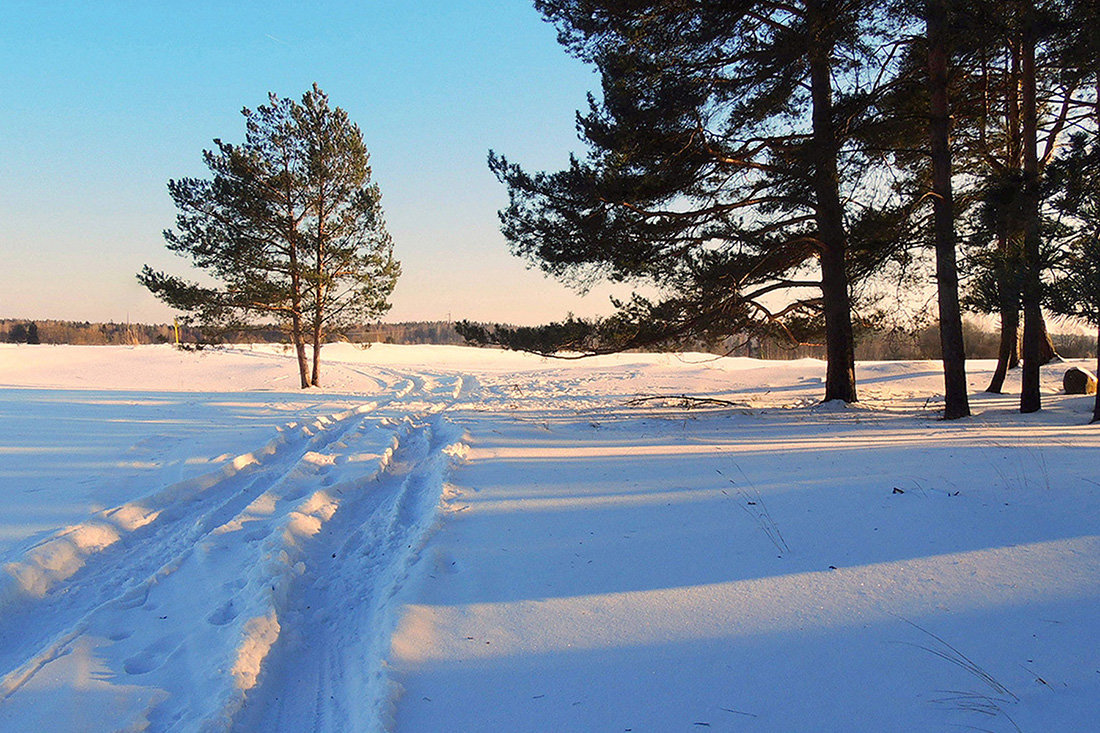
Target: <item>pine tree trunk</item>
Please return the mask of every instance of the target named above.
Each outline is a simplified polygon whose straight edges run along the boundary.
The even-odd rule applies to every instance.
[[[322,346],[323,324],[322,310],[323,306],[323,287],[319,281],[315,289],[316,306],[312,328],[312,339],[313,357],[311,381],[312,386],[320,386],[320,357]],[[321,249],[319,245],[318,250],[318,261],[320,262]]]
[[[1021,111],[1023,135],[1024,179],[1023,210],[1024,222],[1024,275],[1022,293],[1024,328],[1022,351],[1023,366],[1020,411],[1025,414],[1041,410],[1040,379],[1040,343],[1042,335],[1042,317],[1040,308],[1041,290],[1040,272],[1039,183],[1037,140],[1036,36],[1034,10],[1029,1],[1025,10],[1022,47]]]
[[[298,226],[299,218],[296,210],[293,183],[293,178],[290,174],[290,162],[284,157],[283,166],[285,185],[283,206],[289,227],[285,233],[291,281],[291,338],[296,352],[301,388],[306,389],[310,386],[302,316],[302,273],[299,256],[299,235]]]
[[[1096,397],[1094,403],[1094,410],[1091,423],[1095,423],[1100,422],[1100,388],[1097,388]],[[1100,378],[1100,318],[1098,318],[1097,349],[1097,369],[1096,373]]]
[[[308,375],[308,359],[303,334],[301,333],[300,320],[297,315],[293,318],[296,322],[292,327],[294,331],[292,338],[295,347],[300,377],[301,388],[306,390],[310,385]]]
[[[998,394],[1003,393],[1003,386],[1008,370],[1016,367],[1018,362],[1019,313],[1017,301],[1013,298],[1013,303],[1008,307],[1002,302],[1000,340],[997,366],[986,392]]]
[[[289,255],[291,274],[291,298],[292,302],[291,325],[291,336],[296,352],[302,390],[310,386],[308,367],[308,360],[306,352],[301,313],[301,284],[296,243],[292,241],[289,248]]]
[[[839,180],[837,163],[838,147],[833,119],[830,58],[831,46],[811,49],[810,59],[813,135],[813,143],[817,156],[813,173],[813,183],[817,206],[816,217],[821,246],[822,292],[825,319],[827,364],[825,391],[825,401],[839,399],[849,403],[857,401],[855,377],[854,342],[848,277],[846,267],[847,238],[843,223],[843,206],[839,194]],[[825,26],[829,21],[826,11],[817,3],[807,3],[807,9],[811,28]],[[820,38],[821,32],[814,32],[811,37]]]
[[[926,28],[928,44],[928,66],[930,90],[930,124],[935,245],[940,337],[945,383],[945,419],[955,419],[970,415],[965,368],[965,355],[959,298],[951,175],[951,155],[949,139],[948,50],[945,36],[946,14],[943,4],[938,0],[929,0],[926,4]]]
[[[998,289],[1000,321],[1000,340],[998,354],[998,363],[986,392],[998,394],[1003,393],[1003,385],[1008,371],[1017,367],[1019,359],[1019,295],[1010,272],[1009,255],[1010,242],[1007,232],[1008,224],[1003,220],[1000,224],[1002,230],[998,232],[998,250],[999,256],[995,274]]]
[[[1018,269],[1020,265],[1017,240],[1020,230],[1015,218],[1003,213],[998,224],[998,248],[999,258],[996,273],[1000,301],[1001,335],[997,367],[987,392],[1001,394],[1007,371],[1019,367],[1020,312],[1020,294],[1017,279]],[[1007,101],[1006,118],[1007,137],[1004,150],[1006,170],[1022,171],[1021,153],[1020,70],[1020,51],[1018,39],[1014,39],[1010,49],[1010,68],[1005,80],[1003,92]]]
[[[312,326],[313,358],[311,381],[312,386],[319,386],[320,362],[321,345],[325,306],[324,294],[325,266],[324,256],[326,247],[326,234],[325,227],[327,212],[325,191],[323,183],[317,200],[317,233],[314,250],[314,308]]]
[[[322,347],[323,325],[323,301],[324,289],[319,281],[321,276],[316,272],[319,278],[314,290],[315,305],[311,327],[313,359],[312,363],[311,386],[320,386],[319,376],[320,372],[320,356]],[[321,248],[319,245],[317,255],[320,263]]]
[[[311,382],[312,386],[320,386],[319,380],[321,344],[321,335],[320,328],[315,328],[313,334],[313,351],[312,378]]]
[[[1096,76],[1096,102],[1095,109],[1096,123],[1100,126],[1100,65],[1098,65]],[[1097,321],[1097,366],[1096,375],[1100,379],[1100,310],[1093,313]],[[1100,387],[1098,387],[1094,404],[1094,411],[1091,423],[1095,423],[1100,422]],[[1095,0],[1094,5],[1095,17],[1100,17],[1100,0]]]
[[[850,302],[843,250],[839,252],[832,248],[827,248],[822,253],[822,288],[826,326],[826,349],[827,365],[824,401],[839,399],[849,403],[857,401],[854,365],[854,342],[850,311]]]
[[[1092,403],[1092,418],[1088,423],[1100,423],[1100,387],[1098,387],[1096,401]],[[1100,376],[1100,317],[1097,317],[1097,376]]]
[[[1048,364],[1061,358],[1058,354],[1046,326],[1045,318],[1041,318],[1040,322],[1041,332],[1041,336],[1039,344],[1039,362],[1040,366]]]

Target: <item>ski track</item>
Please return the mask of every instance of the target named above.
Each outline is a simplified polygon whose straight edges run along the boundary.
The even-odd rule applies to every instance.
[[[134,727],[155,730],[304,730],[329,731],[381,729],[391,695],[381,661],[394,623],[393,596],[434,524],[457,429],[441,414],[478,388],[477,380],[455,375],[411,375],[387,369],[372,369],[370,376],[391,391],[355,409],[282,428],[277,437],[258,450],[236,457],[218,470],[162,488],[140,500],[102,511],[35,544],[5,563],[0,578],[0,726],[8,704],[49,665],[73,653],[79,644],[91,644],[110,674],[147,686],[150,704]],[[318,689],[316,699],[299,695],[301,689]]]

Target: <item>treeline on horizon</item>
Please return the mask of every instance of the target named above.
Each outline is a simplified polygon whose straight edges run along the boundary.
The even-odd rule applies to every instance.
[[[10,343],[92,345],[127,345],[170,344],[175,342],[174,326],[170,324],[98,323],[51,320],[0,319],[0,342]],[[940,359],[939,325],[933,322],[918,326],[877,330],[866,330],[859,334],[856,346],[856,359],[864,361]],[[354,343],[461,345],[465,343],[450,321],[413,321],[409,322],[371,324],[348,329],[342,339]],[[779,339],[730,337],[721,343],[709,346],[701,343],[688,347],[700,351],[773,360],[785,360],[803,358],[825,358],[825,345],[805,344],[793,348]],[[996,359],[998,354],[1000,333],[966,318],[964,325],[967,359]],[[1050,333],[1051,341],[1058,355],[1068,359],[1096,357],[1096,339],[1088,334]],[[229,338],[225,342],[285,343],[285,334],[276,329],[240,333],[240,339]],[[180,326],[180,340],[185,346],[208,345],[199,330]]]
[[[0,342],[9,343],[89,345],[135,345],[176,343],[174,324],[105,323],[51,320],[0,319]],[[340,339],[355,343],[431,344],[456,345],[465,343],[449,321],[413,321],[394,323],[383,323],[355,326],[345,330]],[[217,334],[216,343],[284,343],[287,339],[286,334],[278,328],[258,328],[246,332]],[[215,340],[198,328],[179,326],[179,339],[182,345],[192,348],[200,348],[214,345]]]

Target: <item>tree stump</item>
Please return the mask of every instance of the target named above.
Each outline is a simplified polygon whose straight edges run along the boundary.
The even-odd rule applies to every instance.
[[[1066,394],[1095,394],[1097,391],[1097,378],[1089,371],[1075,367],[1072,367],[1065,372],[1063,379],[1063,386]]]

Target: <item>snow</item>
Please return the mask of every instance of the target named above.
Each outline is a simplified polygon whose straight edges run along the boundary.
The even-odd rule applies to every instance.
[[[327,345],[324,389],[296,390],[292,357],[277,345],[183,352],[167,347],[0,347],[0,730],[436,731],[679,730],[1089,730],[1100,717],[1100,489],[1095,470],[1100,431],[1089,425],[1093,397],[1059,394],[1065,364],[1043,367],[1044,411],[1022,417],[1014,395],[981,394],[994,364],[970,362],[973,418],[940,421],[942,376],[935,361],[859,364],[860,404],[820,404],[824,365],[819,361],[770,362],[696,354],[626,354],[572,362],[458,347]],[[686,406],[683,395],[728,402]]]

